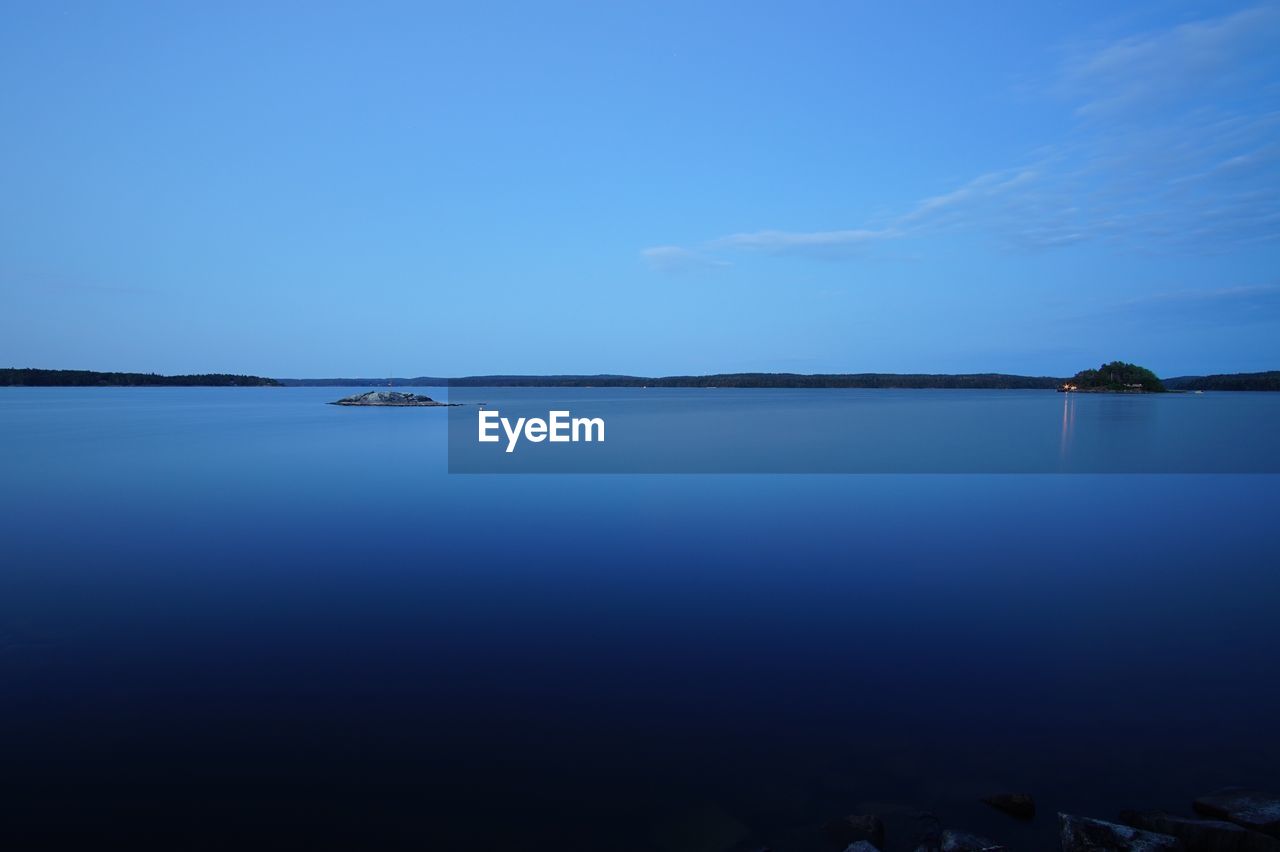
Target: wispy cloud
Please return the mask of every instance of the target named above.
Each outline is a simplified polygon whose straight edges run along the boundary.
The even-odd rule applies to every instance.
[[[979,233],[1013,250],[1043,251],[1086,242],[1102,242],[1139,250],[1223,251],[1249,244],[1280,239],[1280,51],[1280,7],[1268,4],[1219,17],[1074,48],[1041,88],[1042,97],[1062,100],[1076,118],[1067,136],[1030,153],[1021,163],[984,173],[878,220],[813,231],[768,229],[713,238],[692,250],[669,245],[644,252],[689,252],[703,261],[745,251],[823,257],[859,257],[878,244],[962,229]]]
[[[1266,4],[1217,18],[1191,22],[1167,29],[1140,34],[1076,50],[1058,74],[1058,89],[1080,101],[1074,111],[1081,116],[1115,115],[1186,102],[1188,98],[1226,91],[1239,95],[1241,86],[1252,84],[1265,77],[1272,62],[1280,26],[1280,9]]]
[[[734,234],[714,240],[710,245],[714,248],[723,248],[757,250],[772,252],[803,251],[852,248],[896,237],[894,229],[861,229],[809,232],[792,232],[771,230]]]
[[[710,257],[702,253],[678,246],[657,246],[644,249],[641,253],[642,257],[651,268],[661,272],[672,273],[728,266],[729,262],[721,259]]]

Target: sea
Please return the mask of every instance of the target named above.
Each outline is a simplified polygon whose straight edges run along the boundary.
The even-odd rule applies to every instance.
[[[496,455],[480,473],[452,453],[450,435],[504,392],[452,388],[472,408],[359,408],[325,404],[361,388],[2,388],[0,400],[0,849],[269,849],[593,850],[625,852],[819,851],[833,848],[828,823],[851,813],[885,814],[887,850],[915,848],[913,821],[977,833],[1017,849],[1054,849],[1058,811],[1113,820],[1122,809],[1188,810],[1192,798],[1226,785],[1280,788],[1280,394],[1063,395],[1051,391],[695,389],[520,389],[520,407],[603,414],[613,448],[640,434],[650,455],[636,462],[616,448],[601,464],[504,471]],[[1002,791],[1034,794],[1037,817],[1019,822],[980,801]],[[684,442],[699,423],[719,424],[692,453]],[[405,389],[448,401],[450,388]]]

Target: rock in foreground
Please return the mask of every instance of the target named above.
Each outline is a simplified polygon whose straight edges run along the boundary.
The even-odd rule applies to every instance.
[[[843,852],[880,852],[876,846],[865,840],[861,840],[849,845]]]
[[[1096,852],[1103,850],[1115,852],[1183,852],[1184,844],[1175,837],[1098,820],[1059,813],[1061,851],[1066,852]]]
[[[1121,821],[1137,828],[1179,838],[1190,852],[1280,852],[1280,840],[1249,830],[1230,822],[1177,816],[1158,811],[1127,811],[1121,813]]]
[[[1005,846],[984,837],[954,830],[946,830],[941,833],[939,848],[942,852],[1004,852]]]
[[[1280,795],[1245,789],[1229,788],[1195,800],[1194,805],[1197,812],[1213,817],[1226,820],[1253,830],[1280,837]]]
[[[345,406],[417,406],[421,407],[448,406],[452,404],[435,401],[427,396],[409,393],[390,391],[371,391],[346,397],[330,404]]]

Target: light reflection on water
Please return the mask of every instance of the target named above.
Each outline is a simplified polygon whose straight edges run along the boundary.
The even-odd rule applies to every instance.
[[[1061,455],[1064,460],[1067,458],[1075,419],[1074,393],[1063,393],[1063,404],[1061,438]]]

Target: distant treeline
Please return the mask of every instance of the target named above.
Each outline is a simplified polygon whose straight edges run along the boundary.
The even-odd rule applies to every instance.
[[[532,376],[528,375],[491,375],[454,378],[436,377],[273,379],[247,375],[215,374],[164,376],[159,374],[29,369],[0,369],[0,386],[275,386],[354,387],[634,387],[817,388],[1049,389],[1055,389],[1068,380],[1056,377],[1039,377],[992,373],[964,374],[908,374],[874,373],[838,374],[744,373],[691,376],[645,377],[609,374]],[[1170,390],[1280,391],[1280,371],[1269,372],[1176,377],[1164,380],[1163,385]]]
[[[1031,377],[1000,374],[887,374],[877,373],[843,374],[736,373],[695,376],[642,377],[608,375],[535,377],[521,376],[478,376],[452,380],[452,386],[528,386],[669,387],[780,388],[966,388],[1017,389],[1055,388],[1061,383],[1060,379],[1049,377]]]
[[[644,377],[608,374],[598,375],[556,375],[548,376],[494,375],[453,378],[427,377],[376,379],[280,379],[280,384],[288,386],[509,387],[644,387],[807,388],[956,388],[979,389],[1054,389],[1064,381],[1054,377],[1030,377],[992,373],[976,374],[896,374],[874,373],[845,374],[739,373],[692,376]]]
[[[276,386],[276,380],[254,376],[223,374],[209,374],[166,376],[150,373],[99,372],[76,370],[50,370],[25,368],[21,369],[0,369],[0,386]]]
[[[1201,376],[1183,376],[1164,380],[1164,385],[1171,390],[1240,391],[1280,391],[1280,370],[1252,373],[1220,374]]]
[[[308,379],[284,378],[275,380],[277,384],[287,387],[444,387],[449,385],[450,379],[439,377],[395,377],[391,378],[330,378]]]

